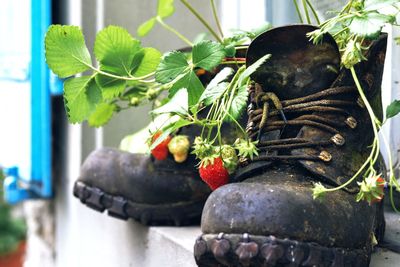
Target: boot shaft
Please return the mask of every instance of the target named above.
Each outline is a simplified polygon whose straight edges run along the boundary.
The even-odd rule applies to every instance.
[[[335,73],[335,69],[340,59],[337,46],[332,44],[332,37],[326,36],[321,45],[316,47],[307,40],[306,32],[312,28],[297,25],[289,27],[276,29],[260,37],[260,42],[256,39],[249,49],[248,55],[249,61],[256,60],[254,54],[271,53],[273,61],[266,64],[254,77],[257,83],[249,87],[249,99],[247,131],[253,140],[258,140],[259,156],[238,171],[235,180],[242,180],[271,166],[285,162],[296,162],[315,175],[318,180],[329,184],[340,185],[346,182],[361,166],[370,153],[369,147],[374,137],[368,112],[361,100],[350,71],[345,69]],[[366,56],[367,60],[355,66],[356,72],[364,91],[378,118],[382,117],[381,94],[381,85],[387,38],[385,34],[371,44]],[[346,188],[349,192],[356,192],[358,184],[354,183]],[[297,39],[282,41],[283,36],[293,36]],[[280,46],[274,45],[276,35],[279,41]],[[302,35],[290,35],[291,30]],[[274,41],[272,45],[267,44],[269,38]],[[326,51],[325,56],[320,56],[321,51]],[[302,75],[309,78],[302,82]],[[294,41],[300,44],[294,47]],[[290,69],[294,73],[286,73]]]

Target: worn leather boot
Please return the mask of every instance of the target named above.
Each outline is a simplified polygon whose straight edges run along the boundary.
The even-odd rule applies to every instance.
[[[186,225],[199,223],[202,209],[210,191],[207,185],[202,182],[195,167],[196,162],[192,155],[183,163],[176,163],[170,154],[165,160],[157,160],[149,154],[131,153],[112,148],[102,148],[91,153],[82,165],[80,176],[74,187],[74,195],[79,198],[81,202],[92,208],[101,212],[107,210],[109,215],[117,218],[124,219],[132,218],[146,225]],[[187,127],[181,133],[194,138],[195,131],[194,127]]]
[[[211,190],[200,178],[196,166],[198,162],[190,153],[188,159],[182,163],[177,163],[170,154],[165,160],[158,160],[148,154],[140,153],[131,153],[112,148],[102,148],[91,153],[82,165],[80,176],[76,182],[73,191],[74,195],[89,207],[101,212],[106,210],[110,216],[125,220],[131,217],[145,225],[188,225],[199,224],[203,206]],[[213,73],[202,71],[198,75],[204,86],[225,66],[237,68],[237,65],[220,65]],[[179,134],[188,136],[192,145],[195,136],[199,134],[201,128],[194,126],[189,126],[182,128]],[[232,143],[240,134],[232,127],[226,126],[222,130]],[[247,49],[243,48],[237,51],[237,57],[244,57]],[[247,121],[247,116],[242,119]]]
[[[304,34],[315,29],[310,26],[296,25],[273,29],[254,40],[248,51],[248,59],[252,62],[259,56],[272,53],[271,61],[261,68],[253,78],[258,84],[250,88],[249,120],[247,128],[251,137],[258,142],[260,155],[239,170],[235,178],[243,182],[222,186],[210,195],[203,210],[201,226],[203,234],[195,241],[194,254],[198,266],[368,266],[374,241],[382,239],[384,231],[382,204],[371,204],[355,201],[356,185],[351,184],[338,191],[327,194],[323,200],[314,200],[312,194],[314,183],[319,182],[328,187],[342,185],[357,171],[369,154],[369,147],[373,139],[371,121],[355,87],[351,74],[345,70],[335,74],[339,61],[339,54],[332,38],[327,35],[321,46],[313,48]],[[364,90],[377,115],[381,115],[380,90],[386,46],[386,36],[381,36],[369,49],[366,61],[359,64],[356,69]]]

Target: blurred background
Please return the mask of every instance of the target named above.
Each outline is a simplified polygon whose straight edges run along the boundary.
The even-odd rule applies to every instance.
[[[0,4],[0,84],[0,120],[2,124],[0,139],[1,198],[0,203],[0,267],[11,267],[24,266],[28,267],[115,266],[195,266],[191,250],[198,228],[175,229],[166,227],[148,228],[131,221],[119,221],[88,209],[72,196],[72,185],[79,175],[79,169],[82,162],[92,150],[104,146],[118,147],[123,137],[141,129],[150,121],[149,106],[143,106],[119,113],[105,127],[94,129],[85,125],[72,125],[67,122],[62,99],[62,82],[49,72],[44,60],[44,34],[50,24],[67,24],[80,26],[83,30],[88,48],[92,48],[96,32],[108,25],[118,25],[126,28],[134,36],[139,25],[155,14],[158,1],[124,0],[3,0]],[[224,31],[235,29],[250,30],[268,21],[275,26],[297,22],[297,16],[291,0],[217,0]],[[384,105],[388,105],[392,99],[400,99],[399,76],[399,49],[390,42],[386,64],[383,95]],[[177,10],[168,22],[192,40],[205,30],[179,2],[175,1]],[[159,26],[142,40],[143,46],[152,46],[163,52],[184,47],[184,43]],[[400,144],[400,119],[395,118],[385,126],[383,133],[389,137],[397,169]],[[313,1],[321,17],[328,16],[326,11],[337,10],[346,0],[332,1]],[[209,21],[213,21],[209,1],[191,0],[191,2]],[[387,33],[399,35],[399,31],[389,28]]]

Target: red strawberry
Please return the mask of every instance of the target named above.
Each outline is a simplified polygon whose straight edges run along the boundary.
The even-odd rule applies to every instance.
[[[202,163],[200,166],[199,171],[200,176],[204,182],[206,182],[211,189],[215,190],[219,187],[228,183],[229,175],[228,171],[227,170],[224,166],[223,160],[219,157],[212,159],[207,165],[207,161]]]
[[[168,145],[171,139],[171,137],[169,136],[166,138],[152,150],[151,149],[151,154],[158,160],[164,160],[167,158],[168,154]],[[155,133],[152,139],[152,143],[153,142],[159,138],[162,133],[160,131],[156,133]]]
[[[369,204],[378,203],[383,199],[384,193],[384,189],[385,181],[382,177],[378,177],[376,180],[376,189],[374,190],[375,194],[372,194],[372,198],[373,197],[370,202],[371,203]]]

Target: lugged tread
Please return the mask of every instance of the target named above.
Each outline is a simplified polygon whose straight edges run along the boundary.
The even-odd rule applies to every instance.
[[[355,249],[327,247],[311,242],[304,242],[288,239],[282,239],[272,236],[251,236],[247,234],[221,234],[204,234],[197,239],[194,248],[194,254],[197,265],[203,267],[220,267],[225,266],[234,267],[269,266],[267,267],[290,266],[310,266],[333,267],[351,267],[356,266],[361,267],[368,266],[370,261],[369,254],[366,250],[360,249]]]
[[[117,196],[109,194],[98,188],[87,185],[80,181],[76,181],[74,185],[73,192],[74,196],[78,198],[82,203],[95,210],[101,212],[107,210],[107,214],[112,217],[124,220],[131,218],[145,225],[174,225],[178,226],[199,224],[203,207],[206,199],[198,201],[173,203],[156,205],[139,203],[132,202],[121,196]]]

